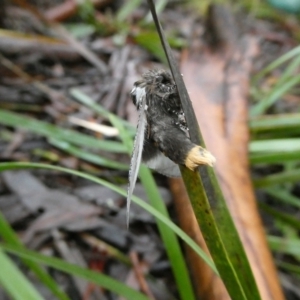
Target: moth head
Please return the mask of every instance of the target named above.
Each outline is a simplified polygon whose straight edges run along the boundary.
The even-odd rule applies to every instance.
[[[173,81],[172,77],[171,77],[170,73],[163,70],[158,70],[155,75],[154,79],[154,83],[159,85],[162,84],[174,84]]]
[[[142,75],[145,82],[147,85],[156,86],[172,84],[173,85],[174,83],[170,73],[164,70],[150,70]]]
[[[170,73],[164,70],[158,70],[150,70],[143,74],[141,80],[135,82],[133,88],[131,92],[131,97],[134,104],[137,108],[141,104],[142,96],[149,93],[151,95],[158,95],[162,99],[162,95],[167,95],[163,99],[167,99],[171,92],[172,94],[176,88],[176,86]]]

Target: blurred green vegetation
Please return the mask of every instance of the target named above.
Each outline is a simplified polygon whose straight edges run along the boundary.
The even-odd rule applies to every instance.
[[[297,218],[300,207],[299,183],[300,179],[300,118],[299,105],[291,112],[278,109],[276,105],[284,100],[288,94],[299,98],[299,87],[300,47],[296,47],[253,76],[251,87],[251,99],[252,103],[249,114],[249,126],[251,134],[251,141],[249,147],[249,158],[255,174],[253,182],[255,187],[261,191],[267,200],[260,203],[262,213],[272,215],[273,225],[280,236],[268,235],[269,246],[276,255],[276,262],[279,267],[300,280],[300,246],[299,232],[300,224]],[[109,278],[91,271],[71,266],[60,260],[43,256],[37,253],[26,250],[5,220],[0,215],[0,234],[3,242],[0,246],[0,264],[5,271],[0,273],[10,276],[0,276],[0,283],[13,299],[24,299],[24,295],[28,295],[28,299],[42,299],[39,294],[5,252],[19,256],[25,265],[36,274],[37,278],[47,286],[58,299],[68,299],[68,297],[39,264],[43,264],[86,279],[119,294],[128,299],[147,299],[147,297]],[[127,170],[129,166],[108,159],[101,155],[102,151],[122,153],[130,153],[134,131],[130,125],[98,106],[93,106],[91,101],[74,89],[70,93],[80,102],[108,119],[112,125],[118,127],[122,133],[119,141],[110,141],[100,140],[85,134],[73,131],[6,110],[0,110],[0,123],[13,128],[22,128],[45,137],[52,146],[68,154],[102,167]],[[113,36],[116,44],[121,47],[130,38],[162,62],[167,63],[156,30],[148,13],[144,19],[137,22],[133,31],[131,17],[134,11],[143,4],[141,0],[128,1],[114,13],[107,13],[101,22],[95,16],[95,9],[88,0],[82,3],[77,16],[81,22],[66,24],[70,32],[77,38],[94,35]],[[142,182],[145,186],[152,205],[156,210],[136,198],[132,199],[140,204],[157,218],[159,230],[172,266],[172,268],[181,299],[194,300],[191,281],[187,271],[184,258],[175,233],[194,249],[210,266],[216,272],[215,266],[197,245],[170,221],[166,208],[163,206],[153,178],[149,171],[143,167],[140,174]],[[266,1],[252,0],[232,1],[233,9],[243,9],[254,18],[263,18],[284,25],[291,16],[286,13],[279,13],[277,9]],[[187,0],[182,5],[194,9],[204,16],[210,3],[230,3],[230,1],[196,0]],[[172,47],[180,49],[188,44],[176,31],[168,33],[168,40]],[[40,155],[50,163],[59,163],[59,157],[51,152],[47,153],[41,149],[36,149],[33,155]],[[1,169],[39,167],[32,165],[9,163]],[[162,13],[167,5],[167,1],[157,1],[158,13]],[[300,37],[299,31],[295,30],[290,33],[296,40]],[[18,281],[18,289],[6,278],[12,278],[14,282]],[[2,132],[9,141],[9,133]],[[74,171],[75,175],[86,176],[79,173]],[[87,175],[90,180],[98,180]],[[274,166],[280,171],[274,172]],[[169,5],[180,5],[175,2]],[[126,191],[118,191],[124,195]]]
[[[299,76],[300,60],[300,47],[298,46],[281,56],[253,77],[251,89],[251,97],[253,104],[250,109],[249,126],[252,138],[249,146],[250,162],[256,175],[253,181],[255,187],[265,194],[265,200],[259,202],[260,208],[264,214],[270,215],[273,221],[272,232],[278,232],[279,236],[270,235],[268,239],[270,246],[276,257],[276,263],[283,271],[287,272],[296,279],[300,280],[299,273],[299,267],[290,265],[291,260],[298,266],[300,262],[300,250],[297,246],[300,242],[299,234],[300,226],[298,218],[300,203],[299,185],[300,179],[300,112]],[[299,100],[292,108],[286,109],[284,105],[280,105],[287,101],[289,96]]]

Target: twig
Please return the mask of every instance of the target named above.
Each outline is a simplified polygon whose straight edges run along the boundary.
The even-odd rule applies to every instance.
[[[39,11],[33,6],[29,4],[24,0],[14,0],[14,2],[30,11],[41,20],[63,37],[69,44],[73,46],[75,50],[79,53],[97,68],[101,74],[106,74],[108,70],[108,69],[105,63],[101,61],[99,57],[98,57],[91,51],[86,47],[70,35],[64,27],[59,24],[47,19],[44,14]]]
[[[103,241],[91,235],[86,233],[82,233],[80,236],[84,242],[85,242],[92,247],[98,250],[99,251],[104,251],[110,256],[115,258],[124,263],[128,265],[130,265],[130,261],[127,256],[115,248],[109,245]]]
[[[144,277],[144,275],[139,262],[137,254],[134,250],[130,254],[130,258],[132,263],[134,272],[137,280],[139,283],[141,289],[149,298],[150,299],[155,300],[155,299]]]
[[[0,29],[0,50],[2,53],[6,53],[10,55],[20,53],[37,53],[42,54],[46,56],[51,56],[55,55],[55,57],[61,59],[71,61],[80,58],[80,56],[76,50],[71,46],[64,41],[56,38],[47,37],[40,35],[35,35],[23,34],[18,32],[2,29]]]
[[[25,81],[30,83],[34,86],[39,90],[46,94],[49,98],[55,104],[56,108],[62,112],[65,112],[76,107],[76,106],[73,101],[63,94],[51,88],[39,81],[35,79],[31,76],[25,72],[18,66],[11,61],[6,58],[0,53],[0,63]]]

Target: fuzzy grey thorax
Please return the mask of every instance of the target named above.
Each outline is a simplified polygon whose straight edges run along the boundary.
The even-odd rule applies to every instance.
[[[131,94],[132,99],[135,106],[139,109],[141,103],[141,99],[140,95],[146,93],[146,105],[150,108],[146,118],[151,118],[153,113],[161,115],[161,117],[166,116],[172,117],[174,121],[174,125],[185,131],[187,130],[184,114],[182,110],[178,94],[176,85],[169,72],[162,70],[151,70],[145,73],[144,73],[141,80],[135,82]]]

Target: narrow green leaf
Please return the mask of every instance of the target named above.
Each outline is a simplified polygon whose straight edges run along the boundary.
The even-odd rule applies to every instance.
[[[258,73],[254,78],[254,85],[257,85],[259,80],[265,76],[268,73],[273,70],[277,68],[281,65],[294,57],[298,55],[300,55],[300,46],[298,46],[293,49],[280,57],[274,61],[268,66]]]
[[[68,297],[61,289],[48,273],[38,265],[31,261],[23,260],[23,263],[29,267],[35,274],[39,280],[41,280],[48,289],[52,291],[52,292],[58,299],[62,300],[66,300],[70,299]],[[24,247],[16,234],[7,222],[2,214],[0,212],[0,236],[1,236],[3,240],[12,245],[19,247],[19,248]]]
[[[249,160],[251,165],[262,164],[273,164],[280,163],[280,164],[292,161],[299,161],[300,154],[300,150],[295,152],[295,150],[292,152],[270,152],[254,153],[250,153],[250,155]]]
[[[71,143],[75,145],[112,152],[121,153],[125,153],[126,149],[121,143],[112,141],[98,140],[93,137],[83,134],[77,132],[72,130],[66,129],[41,121],[4,110],[0,110],[0,124],[11,126],[15,128],[20,128],[25,129],[48,138],[54,138],[58,140],[64,140]]]
[[[133,147],[133,142],[132,138],[129,133],[128,130],[126,130],[122,123],[120,118],[113,114],[109,114],[109,119],[112,125],[119,130],[119,134],[120,138],[125,146],[126,146],[128,154],[130,155],[132,151]]]
[[[300,230],[300,221],[293,217],[287,213],[283,213],[282,211],[279,211],[269,206],[264,203],[259,203],[259,206],[262,210],[271,215],[275,218],[289,225],[298,230]]]
[[[181,169],[184,181],[195,215],[203,236],[224,283],[232,299],[247,299],[243,288],[239,279],[236,271],[229,258],[216,223],[214,216],[203,187],[200,178],[196,178],[195,174],[190,175],[188,174],[193,172],[182,167]],[[236,252],[237,257],[240,255]],[[198,177],[200,176],[196,173]]]
[[[50,144],[72,155],[80,158],[86,161],[93,163],[97,165],[115,169],[122,170],[128,170],[128,165],[123,164],[116,161],[111,160],[89,152],[73,145],[66,141],[57,140],[50,137],[49,142]]]
[[[253,180],[254,186],[257,188],[263,188],[268,187],[274,185],[289,183],[299,182],[300,178],[300,170],[298,169],[294,169],[296,170],[292,170],[283,172],[263,177],[265,178],[255,179]]]
[[[255,116],[259,115],[263,113],[272,105],[277,101],[286,93],[293,87],[300,83],[300,75],[292,77],[289,81],[288,81],[272,89],[269,95],[268,95],[258,103],[253,106],[250,111],[250,116]]]
[[[267,153],[276,152],[289,152],[300,151],[300,138],[292,138],[288,139],[282,139],[262,140],[257,140],[251,141],[250,146],[249,144],[249,149],[251,153],[258,152],[269,152]]]
[[[143,31],[134,36],[134,41],[139,45],[143,47],[147,50],[162,62],[167,63],[166,57],[164,52],[162,48],[161,49],[161,44],[157,32],[151,31]]]
[[[129,0],[131,1],[126,1],[125,4],[123,4],[117,13],[116,20],[117,18],[117,21],[121,22],[125,21],[127,17],[131,15],[134,10],[140,5],[142,1],[140,0]]]
[[[68,32],[76,39],[84,38],[93,34],[97,31],[96,30],[95,26],[86,23],[82,23],[76,22],[78,23],[69,23],[64,25]]]
[[[265,188],[264,191],[265,192],[269,195],[276,199],[277,199],[286,204],[294,206],[300,208],[300,198],[291,194],[290,192],[286,190],[281,188],[272,187],[270,188]]]
[[[184,258],[177,238],[173,231],[167,226],[163,223],[157,217],[157,224],[159,229],[160,235],[162,239],[168,256],[172,267],[173,272],[176,282],[178,290],[182,299],[191,300],[195,298],[186,263]],[[169,218],[168,212],[156,186],[155,182],[151,173],[149,169],[142,165],[139,174],[147,195],[153,208],[154,208],[162,214],[167,218]]]
[[[4,244],[0,244],[0,248],[4,250],[36,263],[40,263],[64,272],[68,274],[77,276],[87,280],[87,281],[92,282],[109,290],[130,300],[134,299],[139,300],[149,300],[149,298],[137,291],[120,282],[105,275],[73,264],[68,263],[60,259],[52,257],[42,255],[38,253],[20,248],[10,245]],[[23,298],[17,298],[22,300],[27,299],[43,299],[41,298],[26,297],[24,293]],[[15,282],[18,282],[18,289],[19,287],[19,282],[17,280],[11,282],[16,290]],[[2,264],[0,273],[2,273]]]
[[[109,120],[110,118],[113,114],[109,111],[104,108],[100,105],[96,103],[88,96],[83,93],[79,90],[75,88],[73,88],[69,90],[70,95],[76,99],[79,102],[84,105],[88,107],[103,117]],[[134,136],[135,132],[135,128],[128,122],[125,120],[118,118],[119,122],[127,129],[131,136]]]
[[[294,273],[300,275],[300,267],[297,265],[284,262],[277,262],[277,266],[286,270],[291,273]]]
[[[0,249],[0,264],[1,268],[0,275],[0,285],[11,295],[13,299],[20,300],[28,299],[33,300],[43,300],[42,296],[38,292],[27,279],[6,254]]]
[[[288,130],[294,128],[299,129],[300,127],[300,114],[298,113],[290,113],[290,114],[268,115],[264,115],[256,117],[250,119],[249,125],[251,132],[256,133],[268,131],[276,131],[280,129]]]
[[[276,86],[279,86],[285,82],[289,80],[294,76],[297,71],[300,64],[300,53],[299,55],[295,57],[296,58],[292,60],[282,73],[281,73],[279,78],[277,82],[276,81]]]
[[[271,250],[285,254],[287,254],[300,257],[300,240],[298,239],[288,239],[280,237],[274,236],[268,236],[267,239]]]

